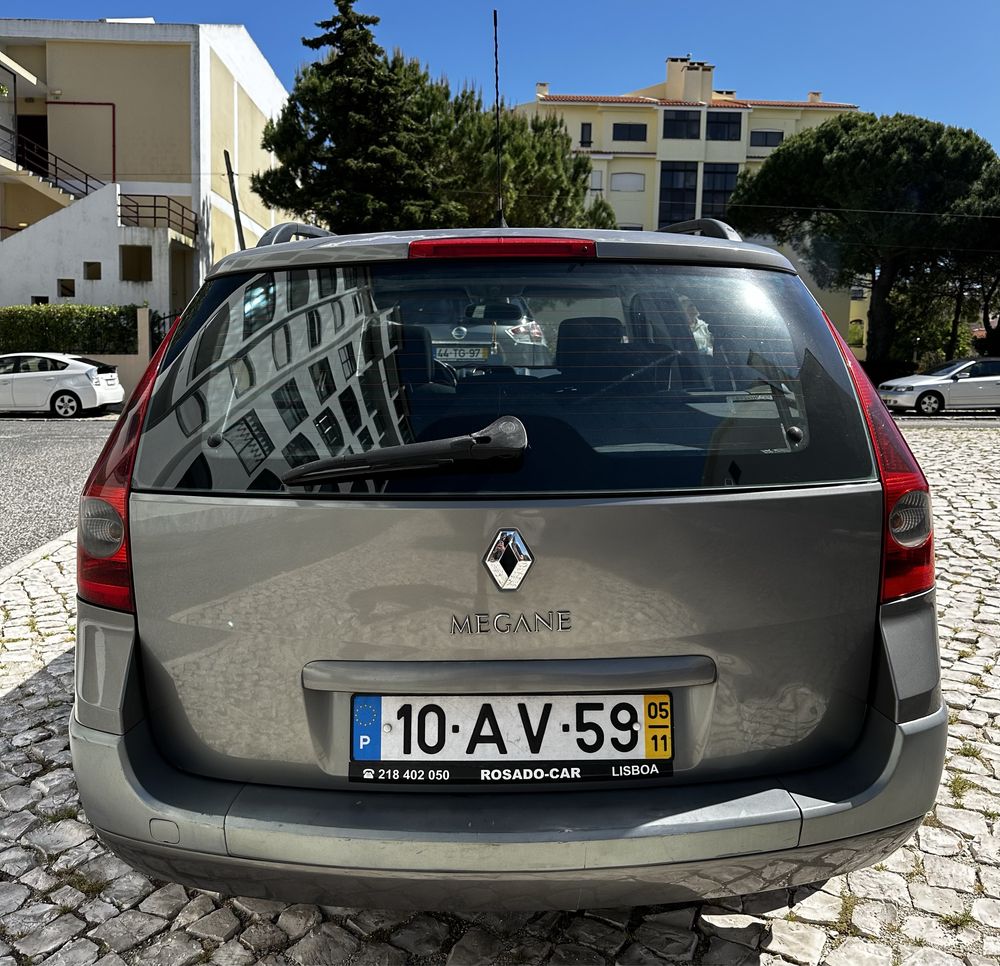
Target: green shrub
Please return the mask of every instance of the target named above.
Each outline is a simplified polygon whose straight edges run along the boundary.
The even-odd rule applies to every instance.
[[[137,327],[137,306],[95,306],[71,304],[51,304],[44,305],[0,307],[0,352],[58,352],[88,354],[135,354],[138,350]]]
[[[864,326],[862,322],[856,320],[849,322],[847,344],[854,347],[861,347],[864,343]]]

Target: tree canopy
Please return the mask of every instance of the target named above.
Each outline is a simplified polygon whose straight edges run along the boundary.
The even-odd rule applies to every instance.
[[[742,173],[728,209],[731,221],[748,234],[768,235],[804,254],[811,272],[822,285],[850,285],[863,278],[871,284],[868,361],[875,368],[888,360],[895,330],[895,317],[890,297],[897,283],[947,254],[973,253],[967,243],[970,198],[995,156],[990,144],[973,132],[905,114],[879,117],[865,113],[845,113],[789,139],[776,149],[756,173]]]
[[[324,32],[302,43],[324,55],[301,71],[280,116],[264,128],[263,147],[277,156],[278,167],[252,176],[251,186],[266,204],[322,224],[339,233],[434,227],[484,227],[496,223],[496,122],[475,90],[463,89],[453,98],[447,81],[433,78],[421,64],[397,51],[390,57],[376,42],[370,28],[380,19],[354,11],[355,0],[335,0],[336,15],[316,25]],[[603,199],[587,207],[590,159],[572,154],[570,136],[559,118],[526,118],[502,107],[501,134],[505,215],[509,224],[527,226],[615,226],[613,211]]]

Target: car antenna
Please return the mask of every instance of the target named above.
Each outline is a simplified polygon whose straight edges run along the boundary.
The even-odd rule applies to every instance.
[[[501,112],[499,94],[498,26],[497,9],[493,8],[493,15],[495,86],[496,151],[497,201],[496,228],[507,228],[503,210],[502,183],[501,136]]]

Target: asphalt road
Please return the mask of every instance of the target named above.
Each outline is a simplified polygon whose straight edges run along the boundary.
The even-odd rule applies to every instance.
[[[114,417],[87,417],[70,420],[40,417],[0,419],[0,568],[72,528],[76,523],[79,495],[87,476],[114,424]]]

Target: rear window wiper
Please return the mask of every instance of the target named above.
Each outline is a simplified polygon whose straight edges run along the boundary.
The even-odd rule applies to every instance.
[[[288,471],[282,477],[282,482],[289,486],[301,486],[340,480],[366,478],[399,472],[413,472],[450,466],[457,463],[482,463],[516,459],[522,455],[527,446],[527,435],[523,423],[515,416],[502,416],[485,428],[468,435],[391,446],[356,455],[345,455],[313,461]]]

